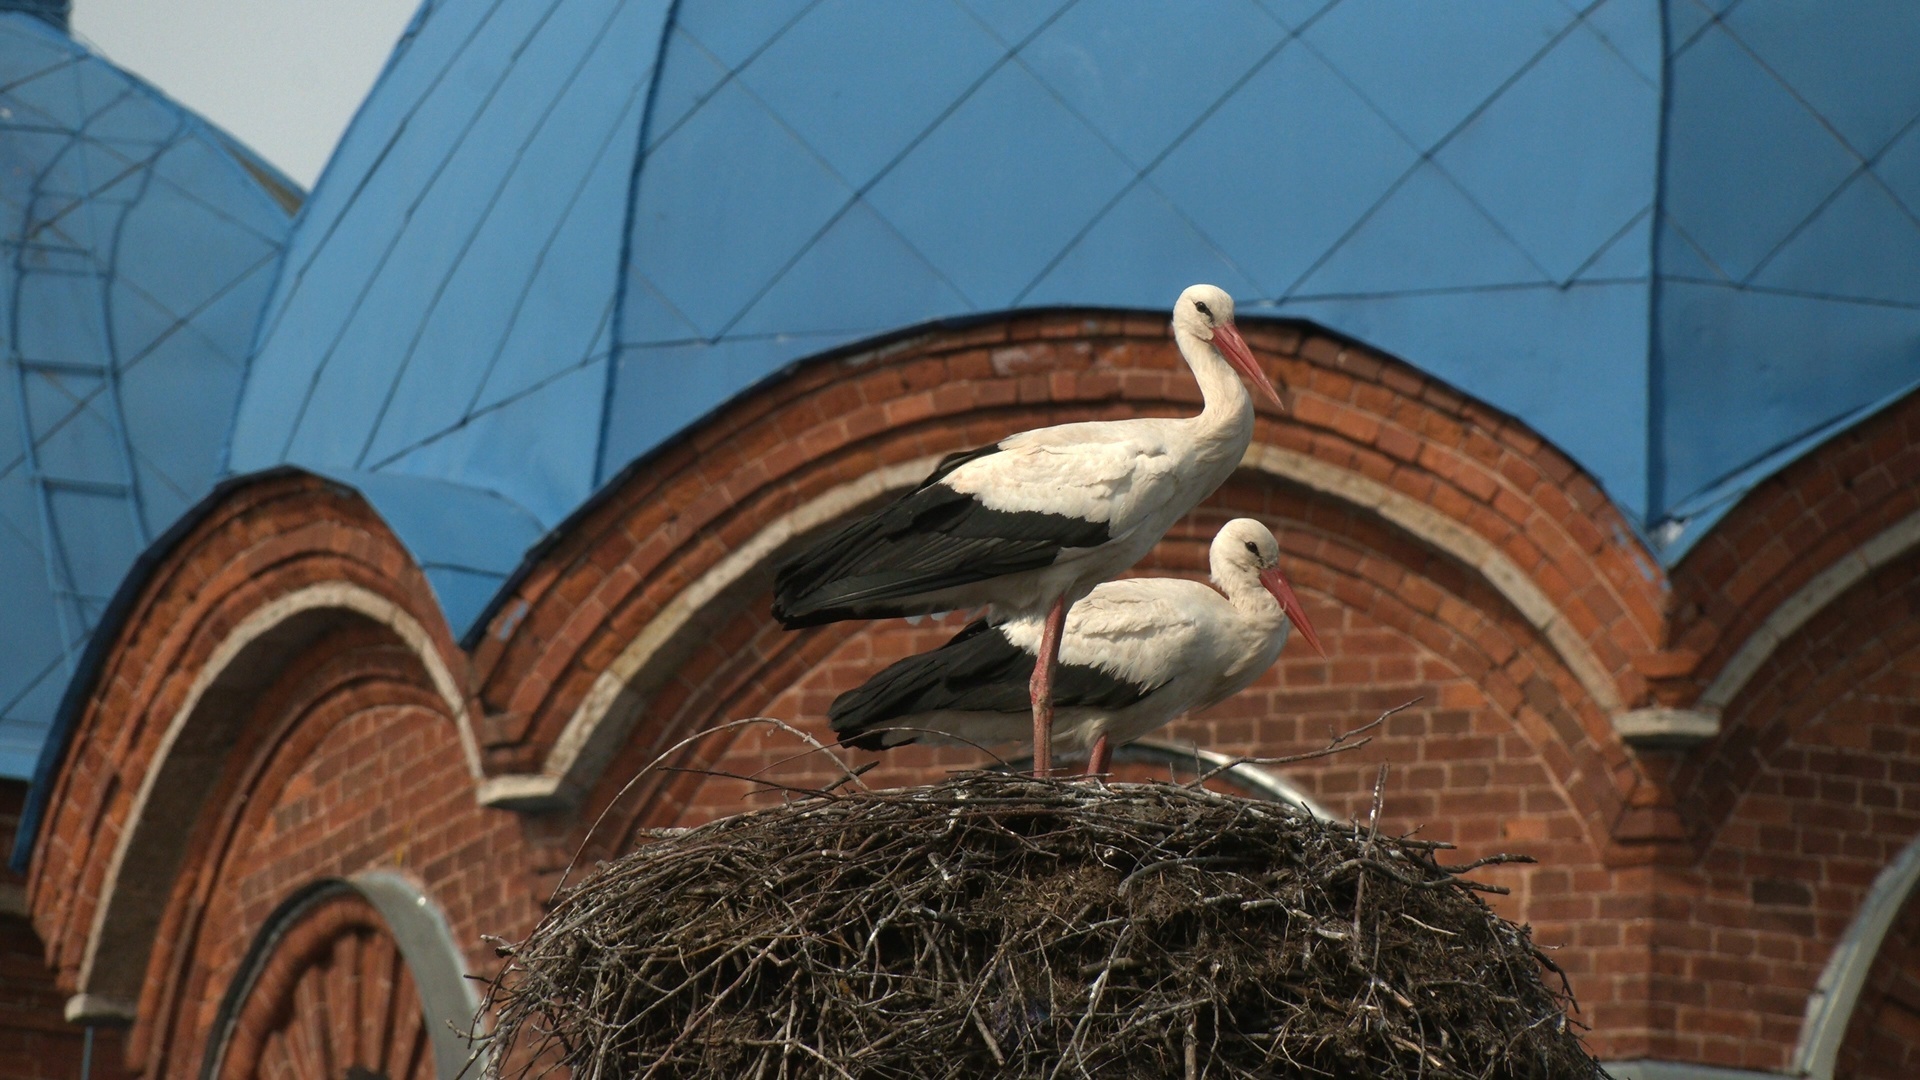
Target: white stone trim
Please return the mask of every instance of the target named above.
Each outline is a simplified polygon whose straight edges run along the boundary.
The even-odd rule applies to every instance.
[[[633,688],[637,676],[650,666],[704,605],[760,565],[785,543],[889,492],[921,480],[942,457],[934,455],[884,467],[831,490],[775,519],[682,591],[652,620],[597,678],[568,721],[538,773],[496,777],[482,783],[479,798],[484,805],[521,809],[544,809],[568,803],[588,787],[644,705],[649,688]],[[1372,511],[1408,533],[1475,569],[1548,640],[1575,678],[1603,711],[1610,715],[1624,708],[1616,686],[1586,642],[1570,627],[1544,592],[1509,558],[1484,538],[1414,499],[1366,477],[1295,452],[1258,444],[1250,447],[1241,467],[1283,479]],[[618,713],[613,729],[606,721]],[[615,709],[624,696],[630,704]]]
[[[477,742],[465,702],[451,671],[421,624],[395,603],[363,587],[348,582],[333,581],[316,584],[286,594],[252,612],[222,640],[196,676],[179,708],[174,712],[132,802],[103,881],[78,976],[79,999],[90,999],[99,946],[114,908],[121,872],[169,756],[188,726],[205,694],[225,675],[233,662],[249,644],[301,613],[320,610],[349,611],[391,629],[418,658],[452,714],[469,773],[478,785],[483,775]]]
[[[1648,707],[1616,713],[1611,717],[1614,730],[1624,742],[1638,749],[1682,749],[1700,744],[1717,736],[1720,729],[1719,715],[1695,710],[1660,707]]]
[[[1877,876],[1850,925],[1837,943],[1807,1003],[1802,1029],[1791,1063],[1792,1075],[1819,1080],[1831,1080],[1841,1043],[1873,963],[1892,924],[1920,881],[1920,838],[1913,841]]]
[[[67,1022],[87,1026],[105,1025],[114,1026],[127,1026],[135,1021],[137,1014],[136,1006],[131,1002],[96,994],[77,993],[67,998],[63,1008],[63,1017]]]
[[[567,801],[589,785],[614,749],[610,744],[628,727],[645,702],[635,701],[623,711],[618,733],[602,730],[619,701],[637,677],[710,600],[751,572],[793,537],[819,527],[880,496],[923,480],[945,455],[933,455],[877,469],[854,481],[834,488],[774,520],[676,595],[598,676],[560,734],[538,774],[495,778],[484,785],[479,797],[484,805],[534,809]]]
[[[1333,821],[1337,819],[1283,776],[1258,764],[1192,745],[1157,739],[1142,739],[1115,750],[1116,757],[1129,751],[1144,751],[1149,755],[1169,761],[1183,761],[1210,768],[1225,767],[1222,775],[1246,786],[1262,792],[1311,816],[1324,821]]]
[[[1475,569],[1550,642],[1579,684],[1602,710],[1610,715],[1625,707],[1615,683],[1585,641],[1565,620],[1553,602],[1521,568],[1484,537],[1417,500],[1365,476],[1294,451],[1258,444],[1250,447],[1243,465],[1371,510],[1413,536]]]
[[[463,1034],[476,1020],[480,1003],[474,981],[468,978],[466,959],[456,944],[442,908],[410,878],[388,867],[355,873],[349,880],[350,885],[379,912],[411,973],[425,1016],[439,1080],[458,1080],[467,1071],[473,1052]],[[471,1071],[477,1076],[484,1072],[484,1067]]]
[[[1778,606],[1723,667],[1698,700],[1699,709],[1719,711],[1728,706],[1777,649],[1804,624],[1844,592],[1873,572],[1920,545],[1920,512],[1913,513],[1872,538],[1825,569]]]
[[[1638,1059],[1625,1061],[1609,1061],[1603,1063],[1609,1074],[1617,1080],[1787,1080],[1787,1074],[1756,1071],[1668,1060]]]

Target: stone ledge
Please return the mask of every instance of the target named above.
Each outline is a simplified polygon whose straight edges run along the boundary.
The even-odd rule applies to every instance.
[[[1662,707],[1652,707],[1631,710],[1614,714],[1612,722],[1615,731],[1625,743],[1638,750],[1684,750],[1714,738],[1720,733],[1720,721],[1718,713]]]
[[[102,995],[79,993],[68,997],[63,1010],[64,1018],[70,1023],[92,1026],[105,1025],[119,1026],[130,1025],[137,1017],[136,1006],[132,1003]]]

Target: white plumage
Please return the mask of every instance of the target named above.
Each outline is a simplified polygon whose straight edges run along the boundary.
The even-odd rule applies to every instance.
[[[1204,406],[1198,417],[1078,423],[1020,433],[989,447],[949,457],[914,491],[840,529],[783,566],[776,581],[774,615],[791,628],[847,619],[902,616],[988,607],[996,621],[1040,617],[1056,641],[1067,610],[1095,587],[1135,564],[1178,518],[1215,490],[1239,464],[1253,435],[1253,407],[1239,376],[1247,378],[1277,405],[1281,399],[1233,325],[1233,300],[1216,286],[1196,285],[1183,292],[1173,311],[1174,339],[1200,385]],[[1050,684],[1054,650],[1043,647],[1031,694],[1038,771],[1049,765]]]
[[[1055,740],[1094,750],[1089,771],[1104,771],[1111,748],[1138,739],[1187,712],[1209,706],[1245,688],[1275,662],[1294,624],[1318,651],[1319,641],[1278,565],[1279,547],[1268,528],[1244,517],[1224,525],[1210,548],[1211,573],[1218,590],[1196,581],[1158,578],[1124,580],[1100,585],[1069,612],[1060,649],[1060,681],[1056,690]],[[995,626],[975,624],[941,649],[899,662],[833,703],[834,725],[844,743],[873,747],[943,736],[986,746],[1023,737],[1027,718],[1021,691],[1040,654],[1044,618],[1027,615]]]

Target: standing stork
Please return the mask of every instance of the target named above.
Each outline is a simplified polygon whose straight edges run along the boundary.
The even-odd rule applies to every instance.
[[[1279,547],[1271,531],[1258,521],[1241,517],[1224,525],[1210,547],[1210,571],[1218,592],[1197,581],[1168,578],[1129,579],[1101,584],[1070,610],[1060,646],[1058,678],[1054,690],[1059,740],[1091,748],[1088,775],[1106,773],[1113,748],[1146,735],[1188,711],[1206,707],[1243,690],[1274,663],[1294,625],[1317,652],[1325,652],[1279,565]],[[929,737],[956,739],[980,745],[1011,742],[1023,736],[1028,702],[1024,686],[1037,668],[1044,632],[1041,619],[1028,616],[992,625],[983,620],[973,622],[941,648],[897,662],[834,701],[829,712],[841,745],[877,750]]]
[[[780,567],[772,612],[788,629],[856,618],[897,617],[987,607],[994,622],[1041,616],[1038,657],[1029,688],[1037,776],[1049,773],[1053,682],[1067,610],[1095,587],[1135,564],[1179,518],[1218,487],[1240,462],[1252,437],[1253,405],[1236,371],[1280,408],[1282,400],[1233,324],[1233,299],[1217,286],[1195,285],[1182,292],[1173,311],[1174,340],[1200,386],[1204,404],[1199,416],[1076,423],[1018,433],[989,446],[948,456],[915,490],[837,530]]]

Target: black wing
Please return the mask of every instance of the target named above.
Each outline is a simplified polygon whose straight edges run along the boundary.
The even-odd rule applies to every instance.
[[[776,577],[773,615],[790,629],[853,618],[876,618],[925,613],[930,609],[913,601],[923,594],[1051,565],[1063,548],[1100,546],[1110,538],[1106,524],[1056,514],[995,511],[939,482],[961,465],[1000,452],[998,445],[948,455],[916,490],[840,528],[782,566]]]
[[[841,745],[874,750],[915,740],[913,733],[880,729],[913,726],[912,718],[918,714],[947,711],[1019,714],[1030,712],[1029,684],[1036,662],[1034,655],[1018,647],[984,620],[975,620],[939,649],[895,662],[857,688],[839,695],[828,710]],[[1052,696],[1056,707],[1122,708],[1143,699],[1150,691],[1094,667],[1062,664],[1058,670]]]

